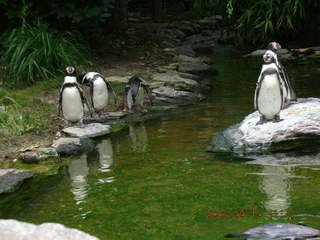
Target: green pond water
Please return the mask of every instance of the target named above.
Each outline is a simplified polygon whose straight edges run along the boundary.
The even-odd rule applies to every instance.
[[[109,138],[99,139],[97,143],[97,150],[89,154],[71,159],[67,165],[49,174],[40,175],[25,183],[17,193],[0,197],[0,218],[11,218],[38,224],[45,222],[58,222],[72,228],[78,228],[103,240],[140,239],[174,239],[178,240],[197,239],[224,239],[224,234],[242,231],[264,223],[277,222],[302,223],[320,229],[320,155],[279,154],[272,156],[259,156],[250,160],[223,154],[211,154],[204,151],[213,134],[241,121],[245,116],[253,111],[253,98],[256,80],[260,70],[260,60],[241,58],[231,51],[224,50],[214,55],[214,67],[219,70],[219,75],[213,78],[214,85],[206,101],[192,106],[183,108],[174,113],[155,120],[130,125],[128,129]],[[315,65],[286,65],[299,97],[319,97],[319,85],[320,69]]]

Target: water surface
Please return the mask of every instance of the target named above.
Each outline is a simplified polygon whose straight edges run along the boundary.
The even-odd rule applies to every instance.
[[[23,185],[18,193],[5,196],[0,199],[0,217],[17,219],[38,224],[44,222],[56,222],[64,224],[69,227],[81,229],[104,240],[137,239],[224,239],[224,234],[241,231],[264,223],[279,222],[303,223],[320,229],[319,181],[320,155],[297,156],[296,154],[279,154],[271,156],[258,156],[250,160],[223,154],[209,154],[204,151],[213,134],[241,121],[245,116],[253,111],[253,98],[255,83],[260,71],[260,60],[241,58],[232,51],[225,50],[214,55],[214,67],[219,70],[219,76],[213,77],[214,85],[208,100],[183,109],[160,119],[130,125],[127,130],[110,138],[99,139],[96,150],[92,153],[71,159],[67,166],[59,170],[56,174],[39,176]],[[299,97],[318,97],[320,71],[315,65],[287,65]]]

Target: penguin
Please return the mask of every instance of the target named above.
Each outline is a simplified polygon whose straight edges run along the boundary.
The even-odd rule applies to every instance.
[[[135,75],[131,77],[126,85],[125,89],[124,98],[124,103],[127,105],[129,112],[133,112],[133,107],[138,106],[140,106],[141,110],[144,111],[144,100],[145,95],[144,91],[146,92],[150,101],[151,106],[152,104],[152,99],[151,92],[147,84],[137,76]]]
[[[86,85],[90,87],[91,106],[94,111],[96,115],[100,116],[102,110],[105,109],[108,103],[109,95],[112,94],[115,102],[116,103],[117,98],[115,92],[112,87],[111,85],[102,74],[95,72],[83,72],[80,79],[81,83],[81,84]]]
[[[78,122],[80,123],[80,127],[84,127],[83,123],[84,111],[84,104],[88,105],[86,100],[83,94],[83,92],[78,83],[77,80],[74,67],[66,67],[66,75],[64,78],[64,82],[60,90],[59,95],[58,115],[63,117],[65,121],[66,126],[69,126],[70,123]]]
[[[287,96],[285,100],[286,100],[285,104],[290,104],[288,103],[293,102],[297,101],[296,93],[295,92],[290,82],[287,72],[285,68],[280,62],[278,59],[277,52],[281,49],[281,45],[279,43],[275,42],[270,42],[267,47],[267,48],[275,54],[275,60],[277,65],[279,69],[279,72],[282,78],[283,78],[286,85],[287,92]]]
[[[261,116],[259,122],[258,120],[257,125],[262,124],[266,122],[271,120],[275,122],[281,121],[279,114],[282,108],[284,103],[283,90],[283,83],[273,56],[272,54],[265,54],[263,57],[265,63],[262,68],[258,81],[256,84],[255,96],[254,103],[255,107],[259,112]]]

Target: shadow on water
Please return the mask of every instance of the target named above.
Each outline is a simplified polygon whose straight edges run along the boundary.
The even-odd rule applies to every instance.
[[[219,70],[219,75],[214,81],[214,86],[209,100],[183,109],[177,113],[162,117],[156,121],[149,121],[130,125],[128,129],[115,136],[97,140],[96,150],[88,154],[71,159],[68,164],[54,175],[40,175],[23,185],[18,193],[0,197],[0,218],[13,218],[33,223],[58,222],[68,226],[81,229],[102,239],[224,239],[224,234],[241,231],[268,222],[285,222],[304,223],[320,229],[319,217],[320,209],[319,201],[320,165],[318,154],[300,156],[279,154],[268,156],[252,156],[250,160],[224,154],[209,154],[204,151],[213,134],[241,121],[246,115],[253,111],[252,101],[256,78],[259,73],[260,61],[240,57],[232,50],[216,52],[214,67]],[[319,71],[316,66],[288,66],[288,71],[293,74],[297,91],[300,97],[317,96]]]

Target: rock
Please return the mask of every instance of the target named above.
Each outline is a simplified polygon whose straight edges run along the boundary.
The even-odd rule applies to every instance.
[[[127,83],[131,77],[132,76],[127,76],[123,77],[119,76],[111,76],[107,77],[107,80],[111,82]]]
[[[0,220],[0,224],[1,240],[62,240],[99,240],[99,239],[77,229],[68,228],[61,224],[55,223],[45,223],[38,225],[33,224],[10,219],[8,220]]]
[[[183,105],[187,104],[191,104],[198,101],[202,100],[204,98],[202,94],[199,94],[186,91],[178,91],[171,87],[165,87],[167,86],[151,90],[156,97],[155,101],[154,101],[157,105],[161,105],[161,102],[175,104]]]
[[[65,133],[73,137],[77,137],[79,138],[83,137],[92,138],[105,135],[110,133],[111,132],[111,128],[109,125],[105,125],[100,123],[92,123],[84,126],[84,128],[74,127],[69,127],[62,130]]]
[[[161,87],[165,85],[165,82],[151,82],[150,87],[150,89],[153,89]]]
[[[186,85],[191,85],[189,86],[195,87],[199,85],[195,80],[190,79],[181,77],[177,72],[173,71],[167,71],[169,72],[161,73],[157,73],[152,76],[152,78],[154,81],[170,83],[173,85],[177,84],[182,83]]]
[[[26,163],[37,163],[50,161],[54,161],[59,160],[59,156],[55,148],[40,148],[33,151],[28,151],[20,153],[19,158],[21,160]]]
[[[34,174],[33,172],[20,170],[14,169],[0,169],[0,194],[7,193],[11,193],[15,191],[20,187],[24,180],[31,178]],[[4,239],[2,237],[2,232],[0,229],[1,235],[0,239]]]
[[[216,26],[219,20],[216,19],[218,18],[212,17],[209,17],[202,19],[196,22],[201,26],[202,29],[215,29]]]
[[[168,48],[164,49],[164,51],[169,52],[173,52],[177,54],[184,55],[192,57],[195,57],[196,55],[196,53],[190,45],[182,45],[184,46],[180,46],[173,48]]]
[[[266,49],[258,49],[260,50],[256,50],[248,54],[244,55],[244,57],[260,56],[264,55],[264,54],[266,51]],[[284,55],[290,52],[288,51],[290,50],[285,49],[281,49],[276,53],[279,55]]]
[[[69,156],[82,154],[82,153],[91,151],[94,149],[94,145],[91,139],[87,138],[61,138],[59,139],[54,141],[52,147],[54,147],[59,154],[63,156]]]
[[[213,67],[209,65],[202,62],[197,58],[188,57],[188,56],[179,55],[178,59],[179,61],[179,71],[182,72],[188,73],[201,75],[202,74],[212,73],[213,71]]]
[[[257,111],[247,116],[241,123],[222,132],[213,137],[211,146],[208,147],[207,151],[218,152],[234,152],[242,154],[265,152],[281,152],[289,150],[293,150],[307,147],[312,148],[320,143],[320,99],[312,98],[307,99],[299,99],[297,103],[290,105],[285,109],[280,112],[280,117],[283,121],[276,123],[270,122],[260,125],[255,125],[259,120],[259,114]]]
[[[215,46],[216,38],[215,36],[204,36],[200,34],[198,35],[193,35],[187,38],[183,43],[183,45],[187,45],[191,46],[194,51],[197,52],[204,53],[208,54],[208,53],[212,52]]]

